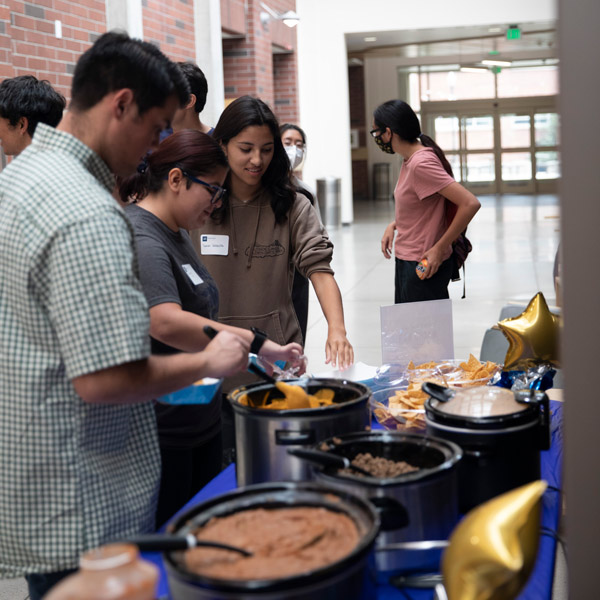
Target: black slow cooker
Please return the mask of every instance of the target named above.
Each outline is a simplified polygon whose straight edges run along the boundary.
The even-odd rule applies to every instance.
[[[215,517],[225,517],[234,513],[256,508],[273,509],[304,506],[324,508],[345,514],[354,521],[360,536],[358,544],[346,557],[320,568],[290,577],[268,580],[246,580],[218,579],[193,573],[186,568],[181,551],[165,553],[165,564],[171,597],[176,600],[272,600],[284,598],[288,600],[358,600],[374,597],[375,581],[372,575],[373,545],[379,529],[379,518],[373,507],[363,499],[345,491],[313,483],[291,482],[270,484],[261,484],[238,489],[207,501],[189,510],[169,525],[169,532],[185,536],[191,534]]]
[[[381,528],[376,547],[391,547],[399,542],[446,540],[458,520],[457,469],[460,463],[462,452],[457,445],[446,440],[422,435],[387,431],[344,434],[328,439],[317,447],[353,461],[358,454],[366,453],[393,461],[407,462],[418,469],[392,478],[378,478],[349,473],[340,473],[335,467],[314,467],[316,481],[357,494],[371,502],[378,510],[381,522]],[[394,549],[376,552],[376,565],[379,572],[435,569],[439,568],[440,550],[415,551]]]
[[[493,497],[540,478],[540,451],[550,448],[550,419],[549,402],[545,393],[528,389],[515,392],[495,386],[481,386],[456,391],[426,381],[421,388],[430,396],[425,403],[427,433],[457,443],[463,450],[463,458],[458,467],[459,497],[459,509],[463,513]]]

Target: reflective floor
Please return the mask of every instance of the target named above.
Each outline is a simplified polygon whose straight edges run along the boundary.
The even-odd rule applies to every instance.
[[[454,354],[456,358],[466,358],[470,352],[478,356],[485,331],[497,322],[502,307],[509,302],[527,303],[538,291],[542,291],[549,305],[555,304],[555,295],[552,275],[554,260],[559,241],[559,203],[556,195],[521,196],[517,195],[479,196],[482,207],[468,228],[468,236],[474,246],[466,264],[466,298],[462,299],[462,282],[450,283],[450,294],[453,304]],[[393,304],[394,282],[394,260],[386,260],[380,250],[380,242],[385,226],[393,220],[393,203],[386,201],[364,201],[355,203],[355,222],[350,226],[328,229],[335,246],[333,264],[337,281],[342,293],[348,336],[354,347],[356,360],[375,366],[381,365],[380,322],[380,306]],[[311,290],[306,351],[309,361],[309,371],[319,374],[330,369],[324,362],[324,345],[326,337],[326,323],[315,295]]]

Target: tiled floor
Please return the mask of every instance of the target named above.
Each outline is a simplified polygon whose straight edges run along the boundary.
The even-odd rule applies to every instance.
[[[467,298],[462,300],[462,282],[450,284],[450,292],[453,303],[455,357],[465,357],[472,351],[477,357],[486,328],[496,323],[502,306],[511,301],[525,303],[540,290],[550,304],[554,303],[552,269],[559,238],[559,209],[557,196],[498,196],[480,197],[483,206],[468,229],[468,236],[474,246],[467,262]],[[355,349],[356,359],[370,365],[379,366],[381,362],[379,306],[393,304],[393,261],[384,259],[380,251],[380,239],[386,224],[393,220],[393,205],[389,202],[366,201],[355,205],[355,222],[352,226],[330,229],[329,233],[335,245],[333,266],[343,297],[348,335]],[[324,344],[326,336],[326,325],[315,295],[311,292],[307,351],[310,372],[319,373],[330,369],[324,362]],[[0,600],[23,600],[28,596],[23,579],[0,581]],[[567,599],[564,560],[557,568],[554,600]]]

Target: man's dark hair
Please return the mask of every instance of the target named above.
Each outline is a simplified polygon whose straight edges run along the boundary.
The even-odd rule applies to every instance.
[[[195,95],[196,99],[194,107],[195,112],[199,114],[201,113],[205,106],[208,92],[208,86],[206,78],[203,72],[196,64],[189,62],[179,62],[178,65],[184,74],[190,87],[191,93]]]
[[[189,87],[183,74],[177,65],[169,59],[154,44],[131,38],[125,33],[113,31],[103,34],[78,60],[73,77],[71,95],[71,107],[75,110],[86,110],[94,106],[110,93],[125,88],[132,89],[140,115],[151,108],[164,106],[168,97],[175,94],[181,106],[185,105],[189,97]]]
[[[56,127],[61,120],[66,103],[65,98],[53,88],[47,80],[38,80],[35,76],[25,75],[3,80],[0,86],[0,117],[7,119],[11,126],[15,126],[21,117],[26,117],[28,121],[27,131],[30,136],[34,134],[37,124],[41,122]]]

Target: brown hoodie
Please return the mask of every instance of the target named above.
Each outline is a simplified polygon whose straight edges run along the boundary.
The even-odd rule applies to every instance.
[[[219,320],[226,324],[247,328],[254,326],[264,330],[270,339],[280,344],[292,342],[302,343],[302,337],[293,306],[291,295],[294,267],[307,277],[318,271],[333,273],[330,264],[332,258],[333,246],[313,207],[304,195],[298,193],[286,220],[282,223],[276,223],[267,192],[263,193],[249,203],[244,203],[231,195],[229,199],[229,210],[222,223],[218,224],[211,220],[201,229],[192,232],[193,243],[202,260],[215,280],[219,290]],[[208,255],[203,251],[202,234],[214,234],[228,236],[228,252],[226,256]]]

